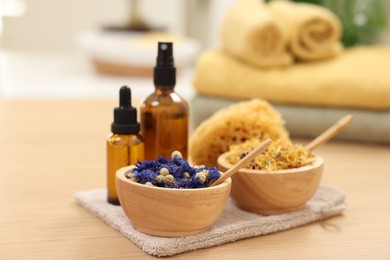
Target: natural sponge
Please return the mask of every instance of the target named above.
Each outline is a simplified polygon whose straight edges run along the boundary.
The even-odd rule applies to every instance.
[[[217,159],[219,155],[229,150],[229,145],[238,144],[250,139],[255,138],[262,140],[269,138],[274,140],[279,139],[290,141],[288,133],[284,126],[284,121],[281,116],[267,101],[259,99],[252,99],[254,100],[239,102],[217,112],[198,126],[193,133],[190,140],[189,151],[193,163],[198,165],[203,164],[209,166],[213,166],[217,164]]]

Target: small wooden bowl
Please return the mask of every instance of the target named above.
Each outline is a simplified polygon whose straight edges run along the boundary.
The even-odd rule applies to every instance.
[[[236,174],[232,176],[232,185],[231,196],[237,206],[243,210],[259,214],[266,215],[280,214],[297,210],[302,209],[306,203],[315,193],[319,186],[322,174],[324,161],[322,157],[317,155],[314,164],[294,169],[280,170],[274,172],[270,172],[259,170],[254,170],[242,168]],[[220,171],[225,171],[233,166],[225,159],[229,152],[219,155],[218,162],[218,167]]]
[[[125,173],[130,170],[130,166],[119,169],[116,174],[116,184],[118,197],[121,205],[126,215],[131,221],[134,228],[144,233],[157,236],[168,237],[177,237],[191,235],[208,230],[221,214],[229,196],[231,188],[231,179],[229,178],[223,183],[214,187],[210,187],[195,189],[177,189],[148,186],[134,182],[126,178]]]

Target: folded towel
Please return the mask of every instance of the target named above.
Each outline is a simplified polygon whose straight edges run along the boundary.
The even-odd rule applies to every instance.
[[[268,6],[269,10],[275,15],[275,19],[280,19],[285,27],[285,32],[288,38],[290,50],[295,57],[299,60],[305,61],[309,61],[333,57],[340,53],[342,49],[342,46],[340,42],[341,32],[341,24],[337,16],[327,9],[314,4],[298,3],[294,3],[287,1],[271,1]]]
[[[220,51],[205,51],[198,60],[194,77],[194,87],[198,93],[211,96],[241,99],[262,98],[274,103],[344,107],[379,109],[390,109],[390,77],[389,73],[390,63],[390,47],[362,47],[349,49],[336,58],[314,63],[301,63],[282,68],[261,69],[246,65]]]
[[[243,211],[236,207],[231,200],[228,201],[221,216],[211,228],[211,230],[195,235],[176,238],[157,237],[141,233],[133,228],[130,222],[125,215],[121,207],[109,204],[106,200],[106,190],[101,189],[78,192],[75,195],[76,202],[129,239],[138,246],[145,252],[152,255],[161,256],[168,256],[236,241],[241,239],[263,235],[289,229],[331,217],[340,214],[346,209],[345,194],[340,190],[336,188],[322,186],[310,200],[304,209],[297,211],[284,214],[268,216],[263,216]]]
[[[390,144],[390,110],[384,111],[334,108],[301,106],[274,104],[271,105],[281,114],[286,123],[285,126],[291,137],[306,137],[313,138],[317,136],[339,119],[348,114],[353,115],[353,120],[350,126],[334,137],[334,139],[372,142]],[[196,95],[190,99],[191,113],[191,122],[192,128],[196,127],[216,112],[237,102],[237,100],[212,97],[199,95]]]
[[[229,10],[222,23],[220,34],[221,44],[222,48],[232,55],[253,65],[265,67],[270,66],[277,66],[288,65],[292,63],[292,59],[287,50],[287,44],[286,33],[283,32],[279,21],[273,17],[269,10],[258,0],[243,0]]]

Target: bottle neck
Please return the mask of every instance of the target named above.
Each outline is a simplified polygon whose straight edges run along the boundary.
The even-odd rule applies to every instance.
[[[155,93],[161,94],[165,94],[174,93],[174,86],[168,86],[170,87],[164,86],[156,86],[155,89]]]

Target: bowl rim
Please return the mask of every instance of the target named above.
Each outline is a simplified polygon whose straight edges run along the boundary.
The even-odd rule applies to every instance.
[[[258,170],[243,168],[242,167],[239,171],[243,173],[250,174],[261,175],[278,174],[276,175],[284,174],[297,173],[304,172],[320,167],[324,164],[324,158],[316,154],[312,154],[314,155],[316,159],[314,163],[297,168],[278,170],[274,171]],[[226,159],[226,156],[232,151],[228,151],[220,155],[217,160],[218,165],[223,167],[227,169],[231,168],[233,165],[229,163]]]
[[[141,187],[147,189],[156,189],[161,191],[178,192],[182,193],[185,192],[195,192],[193,191],[202,192],[202,191],[206,192],[217,189],[220,189],[230,185],[232,181],[230,177],[222,183],[212,187],[196,188],[192,189],[168,188],[153,186],[147,186],[143,184],[139,183],[136,182],[126,178],[125,173],[129,171],[133,166],[134,165],[129,165],[131,166],[126,166],[121,168],[116,171],[116,179],[118,179],[124,182],[128,183],[132,185]]]

